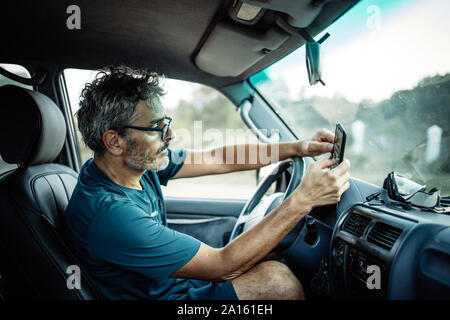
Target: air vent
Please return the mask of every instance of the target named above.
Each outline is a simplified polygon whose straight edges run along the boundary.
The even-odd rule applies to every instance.
[[[398,228],[379,222],[377,222],[374,226],[370,232],[368,236],[368,241],[372,243],[389,251],[393,246],[401,234],[402,230]]]
[[[370,218],[360,215],[361,214],[350,213],[348,217],[347,217],[345,221],[342,229],[358,237],[361,237],[369,224],[371,220]]]

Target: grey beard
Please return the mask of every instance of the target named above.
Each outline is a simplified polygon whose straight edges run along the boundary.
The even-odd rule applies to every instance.
[[[152,161],[147,157],[145,153],[139,151],[135,142],[129,139],[129,150],[125,162],[129,167],[137,171],[151,170],[152,171],[160,171],[165,169],[169,164],[169,159],[168,155],[161,159],[155,159]],[[161,152],[169,146],[167,142],[162,148],[156,152],[155,158]]]
[[[147,170],[156,171],[160,171],[166,169],[169,164],[169,160],[168,155],[160,160],[155,160],[155,161],[148,163],[147,161],[144,165],[143,161],[136,161],[136,159],[131,158],[127,158],[125,161],[128,166],[133,169],[139,171]]]

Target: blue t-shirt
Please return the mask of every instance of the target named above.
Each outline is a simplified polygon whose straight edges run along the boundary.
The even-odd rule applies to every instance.
[[[93,159],[89,159],[82,168],[77,184],[66,210],[66,236],[77,257],[95,281],[97,286],[107,299],[206,299],[201,293],[219,295],[211,299],[232,299],[237,298],[229,283],[223,288],[218,288],[216,284],[203,281],[174,278],[168,277],[193,258],[200,246],[200,241],[188,235],[178,232],[167,227],[165,204],[163,200],[160,184],[165,185],[180,169],[184,162],[185,154],[183,150],[169,150],[169,166],[160,172],[146,171],[140,181],[142,190],[124,187],[113,182],[97,167]]]

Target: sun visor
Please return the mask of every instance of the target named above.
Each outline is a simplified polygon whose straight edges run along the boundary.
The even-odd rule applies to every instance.
[[[271,28],[265,31],[253,30],[251,28],[226,22],[219,22],[213,30],[197,55],[195,59],[196,65],[203,71],[219,76],[227,76],[234,77],[239,75],[270,53],[278,48],[289,38],[289,34],[276,27]]]
[[[292,27],[299,28],[306,28],[312,24],[321,13],[324,6],[334,2],[329,0],[240,0],[236,0],[228,13],[233,21],[223,20],[216,24],[194,59],[198,68],[213,75],[223,77],[236,77],[248,70],[271,53],[279,49],[277,52],[283,52],[283,44],[287,42],[291,35],[283,30],[274,23],[263,28],[256,27],[257,22],[267,16],[271,17],[280,14],[284,17],[286,23]],[[254,9],[254,15],[253,20],[241,20],[248,15],[250,9]],[[278,55],[274,55],[275,60]]]

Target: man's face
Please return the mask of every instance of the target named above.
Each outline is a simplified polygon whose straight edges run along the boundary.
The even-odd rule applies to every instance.
[[[139,171],[146,170],[160,171],[166,168],[169,163],[168,152],[167,148],[174,134],[170,128],[168,131],[167,136],[163,141],[161,138],[161,132],[157,131],[143,131],[129,128],[130,132],[126,139],[127,147],[125,157],[125,162],[129,167]],[[137,105],[134,114],[136,120],[131,124],[134,126],[157,128],[162,128],[166,122],[165,118],[166,114],[159,101],[150,103],[149,101],[140,100]]]

